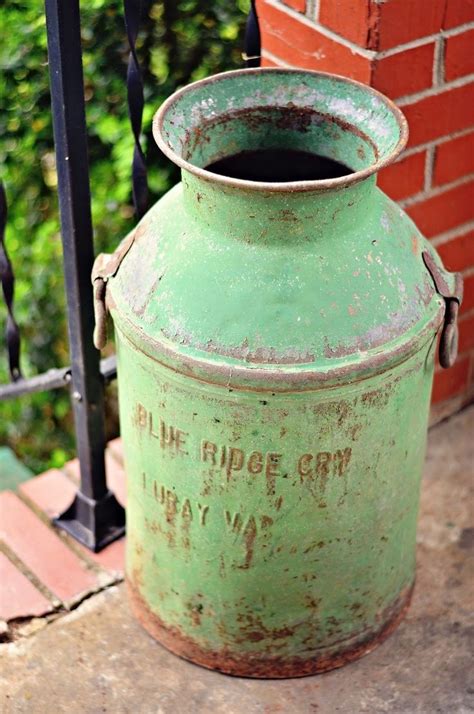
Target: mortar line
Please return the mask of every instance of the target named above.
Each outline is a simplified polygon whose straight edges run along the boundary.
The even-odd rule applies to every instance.
[[[454,181],[444,184],[439,187],[434,187],[427,191],[424,190],[399,202],[399,204],[402,208],[406,208],[427,199],[434,198],[453,189],[468,183],[474,179],[474,173],[470,173],[457,179]]]
[[[469,127],[438,138],[409,148],[404,150],[399,160],[428,149],[448,142],[449,141],[468,135],[474,131],[474,127]]]
[[[416,39],[379,52],[373,50],[369,50],[355,43],[343,36],[331,30],[319,22],[320,0],[307,0],[307,7],[305,14],[299,13],[291,8],[275,0],[266,0],[266,3],[283,10],[297,19],[303,20],[305,17],[308,22],[306,24],[319,30],[322,34],[335,41],[346,46],[353,51],[365,57],[378,60],[387,57],[434,42],[440,38],[448,38],[470,30],[474,28],[474,21],[468,22],[453,28],[428,35]],[[310,14],[314,9],[314,20],[310,21]]]
[[[468,278],[474,276],[474,266],[468,266],[468,267],[462,270],[461,273],[463,277]]]
[[[17,569],[49,602],[53,610],[56,610],[60,607],[65,607],[65,606],[62,600],[52,592],[18,556],[4,541],[0,539],[0,551]]]
[[[305,15],[316,22],[319,20],[320,6],[320,0],[306,0]]]
[[[403,44],[378,52],[376,59],[381,59],[406,51],[434,42],[439,38],[446,39],[465,32],[474,29],[474,21],[471,21],[455,28],[452,28],[448,30],[440,30],[439,32],[419,38]]]
[[[378,59],[382,59],[435,41],[439,38],[446,38],[461,34],[474,28],[474,20],[452,28],[428,35],[416,39],[379,52],[366,49],[343,36],[331,30],[315,19],[314,21],[309,20],[309,24],[315,27],[328,37],[340,43],[345,45],[354,51],[370,58]],[[314,17],[319,19],[319,10],[320,0],[307,0],[307,6],[310,10],[307,9],[304,15],[275,0],[266,0],[267,3],[284,10],[295,17],[300,19],[305,18],[309,19],[309,12],[312,12],[312,7],[314,7]]]
[[[366,49],[347,39],[339,35],[318,22],[310,20],[307,16],[300,13],[285,5],[281,4],[275,0],[265,0],[266,4],[288,15],[311,29],[316,30],[321,34],[329,39],[342,45],[351,50],[353,54],[356,54],[364,58],[371,60],[375,58],[377,53],[374,51]]]
[[[282,67],[292,68],[294,67],[283,60],[279,57],[278,57],[267,50],[263,49],[261,53],[263,58],[264,57],[268,59],[269,59],[278,65]]]
[[[430,239],[430,242],[436,247],[450,241],[450,240],[454,238],[466,236],[471,230],[474,230],[474,219],[467,222],[459,225],[449,230],[436,235]]]
[[[472,308],[471,308],[465,312],[460,314],[458,318],[459,323],[462,323],[473,317],[474,317],[474,307]]]
[[[424,176],[424,191],[426,192],[433,188],[433,178],[435,155],[435,147],[433,146],[427,150],[425,159]]]
[[[445,53],[445,40],[441,35],[435,43],[434,52],[432,82],[433,86],[440,86],[445,84],[445,71],[444,67]]]
[[[468,85],[474,81],[474,73],[458,78],[450,82],[447,82],[441,85],[434,86],[416,93],[402,96],[396,100],[397,105],[401,107],[412,104],[423,99],[442,94],[450,90],[459,88]]]
[[[465,23],[464,24],[448,30],[440,30],[440,32],[425,36],[383,51],[378,52],[373,50],[369,50],[338,34],[319,22],[320,0],[307,0],[307,7],[304,14],[299,13],[286,5],[275,0],[266,0],[267,3],[275,8],[287,13],[295,19],[302,21],[307,26],[317,30],[326,37],[346,47],[355,53],[368,59],[373,59],[378,60],[387,57],[434,42],[440,38],[444,39],[474,29],[474,21]],[[313,13],[314,20],[310,20],[310,13]]]
[[[87,569],[105,580],[112,577],[109,571],[91,558],[89,558],[87,552],[84,552],[80,546],[71,536],[61,529],[55,528],[47,514],[31,499],[19,489],[16,493],[17,497],[47,526],[49,530],[57,536],[78,558]]]

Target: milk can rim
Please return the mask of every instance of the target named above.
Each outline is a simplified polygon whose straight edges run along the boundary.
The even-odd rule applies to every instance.
[[[225,186],[255,191],[278,192],[286,193],[290,192],[323,191],[348,187],[368,178],[395,161],[408,143],[408,123],[403,113],[392,100],[374,88],[356,80],[333,73],[293,68],[248,68],[222,72],[192,83],[178,90],[165,100],[155,114],[153,120],[153,135],[161,151],[176,165],[201,179]],[[226,78],[263,73],[290,75],[290,74],[325,78],[345,84],[355,86],[377,98],[384,104],[392,114],[397,124],[399,131],[398,141],[388,154],[376,160],[368,167],[337,178],[314,180],[279,182],[264,182],[232,178],[203,169],[182,158],[169,145],[163,137],[163,126],[166,113],[182,96],[200,87],[213,84]]]

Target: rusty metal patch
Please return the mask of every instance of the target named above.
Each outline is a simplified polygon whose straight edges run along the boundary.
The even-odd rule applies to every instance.
[[[450,368],[455,362],[457,357],[458,349],[459,330],[457,322],[459,309],[463,295],[463,283],[461,273],[449,273],[437,263],[428,251],[423,251],[422,255],[424,263],[428,270],[433,280],[436,290],[440,296],[444,298],[445,304],[445,312],[444,321],[439,344],[439,359],[440,365],[444,368]]]
[[[123,260],[132,246],[135,240],[145,233],[145,225],[141,223],[138,228],[130,233],[122,240],[117,249],[113,254],[99,254],[94,262],[91,278],[93,286],[93,294],[95,325],[93,339],[95,347],[99,350],[103,349],[106,345],[107,341],[107,336],[106,321],[107,317],[106,298],[106,289],[107,281],[116,275]]]
[[[309,676],[341,667],[368,654],[385,640],[398,626],[404,617],[409,607],[414,589],[414,584],[406,588],[389,608],[385,609],[380,615],[381,626],[375,628],[368,634],[366,630],[360,635],[338,643],[335,651],[326,652],[307,658],[302,657],[262,656],[261,654],[234,652],[228,645],[214,651],[207,649],[189,636],[182,633],[178,627],[166,625],[159,616],[151,612],[146,602],[132,582],[127,579],[127,588],[132,611],[144,628],[162,645],[173,653],[203,667],[236,676],[267,679]],[[282,631],[281,636],[286,636]]]

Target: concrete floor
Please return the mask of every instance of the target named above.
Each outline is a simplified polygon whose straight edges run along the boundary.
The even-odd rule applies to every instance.
[[[122,586],[111,588],[87,600],[74,611],[49,624],[31,622],[28,635],[2,647],[0,683],[0,710],[5,714],[21,712],[48,714],[53,711],[71,714],[155,714],[208,714],[272,714],[276,712],[331,714],[338,711],[346,714],[394,712],[432,714],[462,714],[474,711],[474,674],[472,663],[474,584],[474,529],[473,524],[474,406],[431,430],[424,480],[418,542],[418,578],[414,599],[406,619],[392,637],[370,655],[342,669],[323,675],[297,680],[261,681],[232,678],[196,667],[169,654],[144,633],[130,615]]]

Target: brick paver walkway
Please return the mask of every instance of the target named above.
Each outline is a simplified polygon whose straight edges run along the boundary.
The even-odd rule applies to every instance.
[[[65,464],[63,470],[50,470],[21,484],[16,493],[7,490],[0,493],[0,619],[12,626],[28,618],[66,612],[91,594],[123,579],[124,553],[125,538],[112,544],[98,554],[94,554],[76,542],[65,533],[51,526],[51,518],[61,513],[72,501],[79,478],[79,469],[77,459]],[[114,491],[119,501],[125,506],[126,491],[120,438],[109,443],[106,454],[107,481],[110,489]],[[3,633],[8,632],[8,625],[2,625]]]

